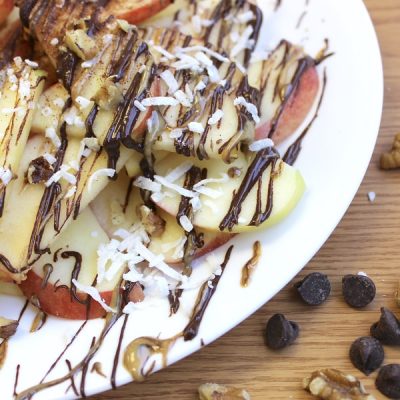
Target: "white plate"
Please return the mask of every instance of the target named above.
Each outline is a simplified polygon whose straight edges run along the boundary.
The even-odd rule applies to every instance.
[[[302,151],[296,165],[305,177],[308,191],[292,215],[279,226],[262,233],[243,235],[232,241],[234,248],[232,257],[206,312],[197,337],[192,341],[184,342],[180,339],[171,349],[168,356],[168,363],[172,363],[198,350],[202,341],[207,344],[219,337],[253,313],[281,289],[313,256],[332,232],[351,202],[365,173],[376,139],[380,122],[383,92],[381,59],[375,32],[362,0],[310,0],[307,7],[304,0],[283,0],[281,8],[276,12],[272,12],[274,1],[260,0],[260,5],[265,12],[265,21],[261,36],[261,44],[271,48],[284,38],[304,45],[309,54],[315,54],[322,48],[324,38],[329,38],[331,50],[336,54],[319,67],[321,72],[326,66],[328,75],[326,94],[319,117],[304,142]],[[50,318],[41,330],[32,334],[28,333],[35,313],[29,309],[24,315],[17,333],[10,343],[5,365],[0,371],[0,393],[3,400],[12,399],[17,364],[20,364],[17,392],[38,383],[82,323]],[[169,337],[178,332],[185,326],[196,296],[195,291],[184,294],[180,313],[169,319],[168,305],[130,315],[122,344],[122,351],[131,340],[139,335]],[[110,376],[123,319],[121,318],[107,337],[101,349],[91,362],[100,361],[107,378],[88,372],[86,378],[86,395],[110,389]],[[58,378],[68,371],[65,359],[76,365],[88,350],[93,337],[98,336],[104,324],[103,320],[89,321],[46,379]],[[261,237],[264,254],[247,289],[240,287],[241,268],[251,255],[252,243]],[[71,390],[66,393],[70,380],[38,394],[33,399],[48,399],[75,398]],[[22,299],[0,297],[1,314],[13,318],[17,317],[24,303]],[[117,386],[128,382],[132,379],[120,362],[116,374]],[[295,26],[304,10],[307,11],[299,29]],[[226,246],[216,253],[222,259],[226,250]],[[81,375],[74,378],[79,389]]]

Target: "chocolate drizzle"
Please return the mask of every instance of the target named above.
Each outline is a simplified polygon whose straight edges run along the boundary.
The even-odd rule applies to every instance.
[[[191,318],[189,322],[186,326],[183,331],[183,337],[186,342],[193,339],[197,336],[200,326],[202,320],[205,312],[216,290],[222,275],[230,259],[231,254],[233,249],[233,245],[229,247],[229,248],[225,256],[225,258],[221,266],[222,271],[220,275],[215,275],[211,282],[211,285],[209,286],[208,282],[205,282],[202,287],[198,296]]]
[[[293,165],[297,159],[302,147],[302,142],[305,137],[318,117],[319,113],[323,100],[326,88],[327,78],[326,70],[324,70],[323,85],[320,97],[318,103],[317,108],[313,117],[309,123],[300,135],[294,142],[294,143],[290,145],[285,154],[283,158],[283,161],[290,165]]]
[[[266,210],[262,212],[260,203],[261,189],[258,193],[257,209],[249,226],[256,226],[265,221],[269,216],[272,210],[273,203],[272,205],[273,182],[273,169],[277,160],[279,159],[279,153],[272,147],[259,151],[249,167],[243,180],[237,192],[233,196],[229,210],[219,225],[220,230],[222,231],[226,229],[231,230],[236,225],[237,225],[243,202],[244,202],[252,189],[257,183],[261,185],[262,176],[266,169],[271,165],[270,186],[270,190],[268,194],[268,198]]]

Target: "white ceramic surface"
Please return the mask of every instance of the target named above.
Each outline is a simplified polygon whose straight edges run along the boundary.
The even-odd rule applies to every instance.
[[[241,235],[233,240],[234,248],[231,259],[206,312],[197,337],[189,342],[178,341],[169,352],[168,363],[172,363],[198,350],[201,339],[208,344],[244,320],[272,297],[300,271],[326,240],[342,217],[352,200],[364,175],[374,147],[380,122],[383,92],[382,66],[376,35],[362,0],[308,0],[284,0],[277,13],[273,11],[274,1],[258,0],[265,13],[265,21],[260,40],[261,45],[271,50],[282,37],[303,45],[312,56],[322,48],[324,38],[329,38],[330,48],[336,54],[319,67],[320,74],[326,68],[328,76],[326,92],[320,115],[305,140],[296,167],[300,169],[307,183],[307,193],[291,216],[278,226],[263,233]],[[5,364],[0,371],[0,399],[5,400],[12,399],[17,364],[20,364],[18,392],[39,382],[82,323],[50,318],[40,331],[30,334],[29,330],[35,314],[30,308],[24,315],[17,333],[10,342]],[[184,294],[179,314],[169,319],[168,304],[134,314],[129,317],[121,352],[132,339],[142,335],[166,338],[180,331],[186,324],[197,294],[193,291]],[[121,318],[107,337],[101,349],[91,362],[100,361],[107,378],[88,372],[86,380],[86,396],[109,389],[112,365],[123,318]],[[89,349],[92,338],[98,335],[104,325],[103,320],[89,321],[46,380],[62,376],[68,371],[65,359],[76,365]],[[248,288],[240,288],[240,269],[250,257],[252,244],[257,239],[262,241],[263,255]],[[24,303],[24,299],[0,297],[0,314],[16,319]],[[59,385],[35,395],[34,399],[60,399],[75,398],[71,390],[65,393],[71,381]],[[120,362],[117,371],[117,386],[129,382],[131,378]],[[215,252],[222,260],[227,247]],[[299,17],[306,11],[300,27],[296,27]],[[80,373],[74,378],[80,387]],[[201,264],[194,271],[201,275]],[[157,368],[161,364],[158,357]]]

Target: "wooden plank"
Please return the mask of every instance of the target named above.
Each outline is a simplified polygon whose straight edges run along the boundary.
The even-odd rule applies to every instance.
[[[391,147],[393,135],[400,130],[400,58],[399,54],[400,20],[399,0],[366,0],[378,33],[384,59],[385,77],[385,105],[381,130],[375,152],[363,184],[346,215],[329,240],[294,282],[311,271],[325,272],[331,278],[333,289],[330,299],[321,307],[311,308],[301,304],[291,290],[292,283],[253,316],[222,338],[183,361],[151,377],[144,384],[132,384],[95,397],[99,399],[184,400],[195,399],[198,385],[205,382],[216,382],[247,387],[253,399],[305,399],[312,398],[301,389],[302,378],[317,368],[334,367],[362,378],[361,373],[353,368],[348,358],[349,346],[355,338],[368,334],[371,323],[378,319],[380,306],[395,308],[393,295],[400,276],[399,268],[400,252],[400,172],[383,172],[378,169],[379,154]],[[356,273],[363,270],[375,280],[378,294],[375,301],[364,311],[351,310],[343,301],[341,295],[341,277],[347,273]],[[272,352],[265,348],[262,335],[266,319],[276,312],[282,312],[301,325],[300,337],[296,344],[280,352]],[[400,349],[385,347],[386,357],[385,362],[400,362]],[[375,373],[361,381],[380,399],[384,398],[374,388]],[[366,199],[369,191],[377,192],[376,201],[372,204]]]

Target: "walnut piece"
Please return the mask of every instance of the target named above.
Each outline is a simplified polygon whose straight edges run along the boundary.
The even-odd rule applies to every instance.
[[[47,181],[52,176],[54,172],[53,168],[47,160],[42,156],[31,161],[28,167],[27,174],[27,179],[30,184],[34,184],[43,183]]]
[[[97,92],[93,98],[99,106],[101,108],[108,111],[112,110],[122,101],[123,97],[122,91],[118,84],[113,82],[113,78],[109,77],[106,80],[104,85],[100,87],[100,88]]]
[[[246,400],[250,400],[250,394],[245,390],[233,387],[227,387],[222,385],[210,383],[206,383],[199,386],[198,391],[200,400],[240,400],[238,399]]]
[[[400,168],[400,133],[399,133],[395,136],[391,151],[387,153],[382,154],[380,161],[380,165],[381,169],[386,169],[384,170]]]
[[[332,369],[323,369],[312,373],[311,377],[303,379],[303,387],[313,395],[326,400],[376,400],[374,396],[367,393],[360,381],[353,376],[344,374],[338,370]]]
[[[18,321],[6,319],[7,318],[0,317],[0,338],[3,339],[7,339],[15,334],[16,331],[18,326]]]
[[[165,221],[152,210],[145,205],[143,205],[138,208],[138,213],[142,223],[144,226],[147,233],[153,237],[160,237],[164,233],[165,229]]]

